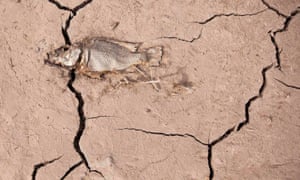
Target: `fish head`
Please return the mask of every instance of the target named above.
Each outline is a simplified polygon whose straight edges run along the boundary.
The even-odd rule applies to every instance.
[[[51,64],[59,65],[65,67],[71,68],[75,66],[76,64],[80,59],[81,53],[81,49],[77,47],[65,46],[61,46],[61,47],[54,50],[48,53],[47,52],[47,57],[46,61]]]

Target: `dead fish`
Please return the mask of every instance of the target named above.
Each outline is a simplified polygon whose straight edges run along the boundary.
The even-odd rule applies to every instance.
[[[161,60],[162,56],[163,50],[162,46],[153,47],[145,49],[140,49],[141,43],[124,42],[110,39],[106,38],[96,37],[94,38],[88,38],[83,40],[75,43],[70,46],[63,46],[47,54],[48,58],[45,60],[49,63],[59,65],[66,68],[71,69],[76,69],[80,73],[87,75],[87,76],[96,78],[100,75],[106,72],[119,71],[127,69],[131,66],[136,65],[147,63],[155,61],[159,64]]]

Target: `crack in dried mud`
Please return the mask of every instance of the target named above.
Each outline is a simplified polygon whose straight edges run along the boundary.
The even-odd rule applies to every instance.
[[[78,115],[80,119],[79,123],[79,127],[73,141],[74,148],[81,158],[83,162],[89,171],[91,170],[91,169],[83,151],[81,150],[80,143],[81,138],[86,127],[86,118],[84,112],[84,101],[82,96],[80,92],[73,87],[73,84],[76,78],[75,69],[74,69],[70,71],[70,79],[67,85],[70,90],[75,96],[78,102],[78,108],[77,106]]]
[[[287,87],[294,89],[300,90],[300,86],[291,85],[284,82],[278,79],[274,78],[275,80]]]
[[[225,13],[220,14],[216,14],[209,18],[203,21],[192,21],[191,23],[199,24],[203,25],[207,24],[217,18],[222,17],[230,17],[232,16],[237,17],[254,16],[255,16],[262,13],[266,11],[268,9],[264,9],[253,13],[247,13],[243,14],[233,13],[229,13],[225,14]],[[189,43],[193,43],[195,41],[200,39],[202,35],[202,30],[204,29],[201,29],[200,33],[195,37],[190,40],[174,36],[163,36],[156,39],[172,39]]]
[[[41,169],[41,168],[46,166],[52,163],[53,163],[61,158],[63,156],[59,156],[61,157],[58,157],[54,159],[47,161],[34,165],[34,169],[32,173],[32,180],[35,180],[39,169]]]
[[[286,15],[282,13],[277,9],[273,7],[268,3],[264,0],[261,0],[264,5],[270,10],[276,13],[277,15],[282,17],[286,19],[285,20],[282,28],[280,28],[275,30],[271,30],[268,32],[272,43],[274,47],[275,51],[275,55],[277,64],[274,66],[280,70],[281,70],[281,56],[280,58],[281,51],[278,44],[276,40],[276,36],[279,32],[280,33],[284,32],[288,30],[288,27],[291,21],[296,15],[300,13],[300,7],[298,7],[289,14],[291,15]]]
[[[105,118],[117,118],[115,116],[103,115],[97,115],[99,116],[86,117],[87,121],[88,119],[92,119]]]
[[[273,64],[270,65],[265,67],[264,67],[261,72],[263,79],[261,87],[260,86],[258,95],[252,97],[246,102],[245,107],[245,120],[239,123],[233,127],[229,129],[223,134],[218,138],[210,143],[208,146],[208,164],[210,172],[209,179],[212,180],[214,176],[214,170],[212,164],[212,155],[213,157],[212,150],[214,145],[216,145],[224,140],[228,137],[236,130],[236,132],[240,131],[242,127],[243,127],[249,123],[249,109],[251,105],[251,103],[257,99],[258,98],[263,96],[263,92],[266,86],[266,72],[270,70],[273,66]]]
[[[65,23],[65,27],[63,27],[61,28],[62,34],[64,38],[65,42],[66,45],[70,45],[72,44],[68,33],[68,30],[70,26],[71,20],[73,19],[74,15],[70,14],[68,18]]]
[[[189,137],[196,141],[197,142],[203,145],[207,146],[209,144],[205,143],[197,138],[195,136],[188,133],[181,134],[179,133],[166,133],[162,132],[150,131],[142,129],[134,128],[121,128],[117,130],[124,130],[140,132],[147,134],[162,136],[173,137],[185,137],[183,138]]]
[[[202,34],[202,28],[201,30],[197,37],[193,38],[190,40],[185,39],[174,36],[166,36],[160,37],[157,39],[174,39],[180,41],[191,43],[192,43],[197,40],[201,38]]]
[[[264,0],[261,0],[262,3],[269,9],[275,12],[276,14],[285,18],[288,16],[282,13],[278,10],[272,6]]]
[[[76,16],[78,11],[83,8],[87,5],[91,3],[94,0],[86,0],[81,3],[72,9],[68,7],[63,5],[57,1],[55,0],[47,0],[51,3],[55,4],[57,8],[63,10],[71,12],[68,18],[65,22],[65,26],[61,28],[65,43],[66,45],[70,45],[72,44],[68,33],[68,30],[70,26],[71,20]]]
[[[83,161],[79,161],[79,162],[70,167],[61,178],[61,180],[65,179],[69,174],[82,164],[83,164]]]
[[[124,130],[140,132],[147,134],[154,135],[169,137],[180,137],[184,138],[188,137],[191,138],[200,144],[208,147],[208,156],[207,156],[209,171],[210,169],[209,179],[213,179],[214,175],[214,171],[212,165],[212,150],[213,146],[220,142],[226,138],[235,130],[235,126],[226,131],[225,133],[215,140],[210,143],[205,143],[194,136],[194,135],[187,133],[182,134],[178,133],[167,133],[154,131],[150,131],[142,129],[134,128],[121,128],[117,130]]]
[[[238,17],[253,16],[255,16],[266,11],[268,9],[264,9],[253,13],[247,13],[243,14],[233,13],[226,13],[216,14],[207,19],[203,21],[193,21],[192,23],[200,24],[202,25],[206,24],[210,22],[216,18],[223,17],[232,17],[230,16]]]
[[[263,96],[263,92],[266,86],[266,72],[274,65],[272,64],[262,69],[261,73],[263,78],[262,84],[260,88],[259,89],[259,94],[254,96],[249,99],[245,105],[245,120],[239,123],[237,127],[237,131],[238,131],[244,126],[249,123],[249,118],[250,120],[249,113],[249,109],[251,105],[251,103],[257,99],[257,98],[261,98]]]
[[[58,1],[52,0],[48,0],[50,3],[55,4],[57,8],[63,10],[72,12],[74,11],[70,8],[60,4]]]
[[[212,164],[212,145],[208,145],[208,153],[207,157],[208,163],[209,172],[210,172],[209,176],[209,180],[212,180],[214,176],[214,170]]]

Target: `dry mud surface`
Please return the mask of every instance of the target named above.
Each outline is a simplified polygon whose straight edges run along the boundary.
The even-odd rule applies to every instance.
[[[12,179],[16,180],[39,179],[47,180],[60,179],[153,180],[260,179],[300,179],[300,174],[300,27],[300,0],[258,0],[245,1],[229,0],[208,1],[204,0],[166,0],[162,1],[148,0],[96,0],[92,1],[68,0],[0,0],[0,57],[2,63],[0,67],[0,180]],[[161,66],[151,68],[152,77],[160,80],[160,91],[155,90],[150,84],[143,81],[113,87],[111,83],[116,80],[113,75],[107,80],[93,79],[44,63],[47,52],[64,44],[68,35],[71,43],[92,36],[112,37],[121,41],[144,42],[143,47],[159,45],[165,46]]]

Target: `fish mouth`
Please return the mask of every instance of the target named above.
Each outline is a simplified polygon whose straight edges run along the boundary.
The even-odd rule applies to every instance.
[[[44,63],[47,64],[52,64],[50,60],[50,55],[51,57],[50,53],[47,53],[46,56],[45,60],[44,58]]]
[[[55,62],[55,60],[54,60],[57,55],[55,55],[57,54],[53,52],[49,52],[46,54],[46,58],[44,60],[45,63],[50,63],[51,64]]]
[[[51,55],[51,53],[47,53],[47,56],[44,60],[44,64],[48,64],[47,65],[59,67],[60,65],[55,61]]]

